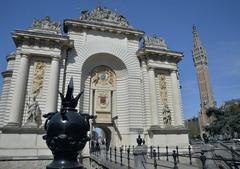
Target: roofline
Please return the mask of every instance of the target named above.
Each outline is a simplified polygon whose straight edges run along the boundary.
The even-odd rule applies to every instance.
[[[44,38],[53,39],[69,40],[68,36],[64,35],[54,34],[45,33],[41,32],[37,32],[26,30],[21,30],[17,29],[16,31],[15,29],[15,32],[10,33],[14,36],[22,35],[36,37]]]

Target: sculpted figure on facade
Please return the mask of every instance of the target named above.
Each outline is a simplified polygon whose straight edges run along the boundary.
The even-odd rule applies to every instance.
[[[93,21],[100,21],[105,23],[106,24],[115,25],[119,25],[125,27],[130,27],[128,22],[126,18],[124,16],[120,15],[117,14],[117,13],[110,10],[104,7],[100,6],[98,6],[98,7],[91,12],[90,12],[86,10],[81,13],[80,20]]]
[[[57,33],[60,33],[61,31],[61,26],[60,22],[55,22],[51,21],[50,17],[48,16],[47,16],[43,19],[35,19],[32,24],[32,28],[31,26],[30,30],[32,29],[36,30],[37,29],[42,30],[53,31]]]
[[[171,125],[172,123],[171,112],[168,106],[166,104],[163,109],[163,113],[162,111],[163,117],[163,123],[165,126],[166,127],[172,126]]]
[[[147,47],[153,47],[162,49],[167,50],[168,50],[168,48],[166,44],[164,39],[160,37],[159,39],[157,36],[158,35],[153,35],[152,37],[144,36],[144,46]]]
[[[39,127],[42,123],[41,117],[42,113],[39,106],[38,102],[36,101],[36,97],[33,97],[31,103],[30,101],[30,97],[29,99],[29,103],[27,103],[27,112],[26,125],[32,126],[36,126]]]
[[[36,62],[35,67],[33,80],[32,87],[32,94],[34,97],[38,96],[43,86],[44,77],[45,67],[45,63],[41,62]]]
[[[160,94],[160,98],[162,102],[163,105],[167,105],[167,91],[166,76],[164,74],[160,74],[159,79]]]

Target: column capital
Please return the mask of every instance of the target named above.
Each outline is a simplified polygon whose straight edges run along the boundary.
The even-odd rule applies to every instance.
[[[172,68],[171,73],[177,73],[179,71],[177,69],[173,69]]]
[[[30,55],[32,54],[28,53],[21,52],[20,54],[21,58],[26,58],[28,59],[32,56]]]
[[[60,61],[61,57],[57,56],[52,56],[52,60],[55,61]]]
[[[148,67],[149,72],[150,71],[154,71],[156,69],[153,67]]]

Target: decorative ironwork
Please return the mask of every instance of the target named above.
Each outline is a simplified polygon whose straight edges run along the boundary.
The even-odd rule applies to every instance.
[[[83,92],[79,93],[74,99],[73,94],[73,81],[71,77],[68,87],[67,93],[65,97],[61,94],[60,94],[62,101],[62,107],[60,112],[51,112],[43,116],[47,119],[44,126],[47,134],[42,137],[46,142],[49,148],[52,152],[54,156],[54,160],[47,167],[47,169],[54,169],[58,168],[65,169],[82,169],[84,168],[77,159],[78,154],[79,156],[79,151],[83,150],[86,144],[86,142],[90,140],[86,133],[90,130],[89,119],[95,118],[88,114],[78,113],[75,108],[77,105],[79,99]]]

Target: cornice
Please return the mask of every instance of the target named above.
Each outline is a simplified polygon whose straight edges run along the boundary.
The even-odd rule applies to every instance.
[[[136,29],[123,27],[119,26],[109,25],[107,25],[103,23],[92,22],[80,20],[72,19],[65,19],[64,22],[64,32],[67,33],[69,29],[69,27],[77,28],[81,30],[82,29],[88,29],[100,31],[105,32],[107,32],[119,34],[123,34],[127,36],[131,36],[139,39],[142,38],[145,33],[142,31]]]
[[[10,77],[12,77],[13,71],[14,70],[7,70],[1,73],[3,78]]]
[[[35,32],[23,30],[16,30],[16,31],[12,33],[12,37],[17,47],[21,46],[21,45],[36,46],[53,47],[59,48],[64,47],[70,47],[73,45],[73,41],[70,40],[68,36],[53,34],[43,33],[39,32]]]
[[[153,58],[158,59],[156,58],[162,57],[160,58],[165,57],[167,60],[167,58],[171,58],[172,59],[177,63],[182,60],[183,56],[184,56],[182,52],[173,51],[171,50],[167,50],[155,48],[147,47],[143,47],[145,48],[141,48],[137,51],[137,55],[139,59],[148,58]]]

